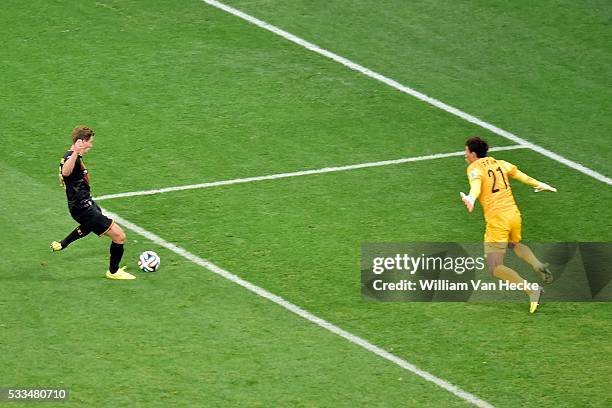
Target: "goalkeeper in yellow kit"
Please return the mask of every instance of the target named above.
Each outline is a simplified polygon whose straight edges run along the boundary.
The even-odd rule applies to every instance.
[[[472,137],[466,141],[465,152],[465,158],[468,163],[467,174],[470,185],[469,194],[459,193],[469,212],[473,211],[475,200],[478,199],[482,207],[486,223],[486,228],[484,237],[485,253],[489,269],[494,277],[526,287],[526,291],[530,298],[530,312],[534,313],[538,306],[542,291],[541,287],[535,290],[528,289],[531,285],[515,271],[503,264],[505,252],[507,247],[511,248],[518,257],[529,263],[540,276],[544,283],[551,283],[554,278],[547,265],[539,261],[528,246],[521,244],[521,215],[515,201],[510,185],[509,178],[515,179],[534,188],[536,192],[544,191],[557,192],[555,188],[536,180],[517,169],[513,164],[487,156],[488,146],[486,141],[478,137]]]

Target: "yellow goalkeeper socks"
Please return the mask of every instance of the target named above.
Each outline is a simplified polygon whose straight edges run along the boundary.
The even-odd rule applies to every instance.
[[[509,281],[509,282],[517,284],[521,284],[526,288],[528,282],[520,276],[517,272],[510,268],[504,265],[498,265],[493,272],[494,276],[501,280]],[[531,296],[533,291],[524,289],[526,293]]]
[[[514,253],[520,258],[531,265],[535,270],[541,269],[542,264],[535,256],[529,247],[521,243],[517,243],[514,247]]]

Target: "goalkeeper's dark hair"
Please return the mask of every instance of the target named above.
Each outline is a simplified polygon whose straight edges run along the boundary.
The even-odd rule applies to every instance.
[[[487,154],[489,147],[485,140],[478,137],[472,137],[466,140],[465,145],[468,147],[469,151],[476,154],[478,158],[482,158],[487,156]]]
[[[74,144],[77,140],[84,140],[86,141],[92,138],[95,134],[94,130],[86,126],[79,125],[74,128],[71,134],[72,140]]]

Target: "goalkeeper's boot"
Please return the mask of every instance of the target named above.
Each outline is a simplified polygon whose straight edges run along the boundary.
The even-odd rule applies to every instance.
[[[529,295],[530,299],[530,313],[534,313],[538,307],[541,296],[544,292],[543,288],[539,287],[538,288],[538,289],[533,292],[533,293]]]
[[[110,271],[107,271],[106,276],[106,278],[112,279],[123,280],[132,280],[137,278],[133,275],[125,271],[126,267],[123,267],[118,269],[115,273],[111,273]]]
[[[57,241],[53,241],[50,245],[50,249],[51,248],[53,252],[61,251],[63,249],[61,243]]]
[[[549,267],[549,263],[540,264],[539,268],[535,268],[536,272],[539,274],[541,279],[543,283],[548,284],[552,283],[554,279],[554,277]]]

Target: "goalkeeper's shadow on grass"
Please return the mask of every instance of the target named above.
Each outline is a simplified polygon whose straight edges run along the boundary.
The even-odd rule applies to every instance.
[[[525,315],[526,301],[505,301],[503,302],[466,302],[467,307],[472,308],[478,308],[481,310],[487,311],[487,316],[490,312],[492,315],[501,316],[505,318],[514,314],[521,317],[521,321]],[[535,314],[546,314],[547,303],[544,300],[540,305]]]

